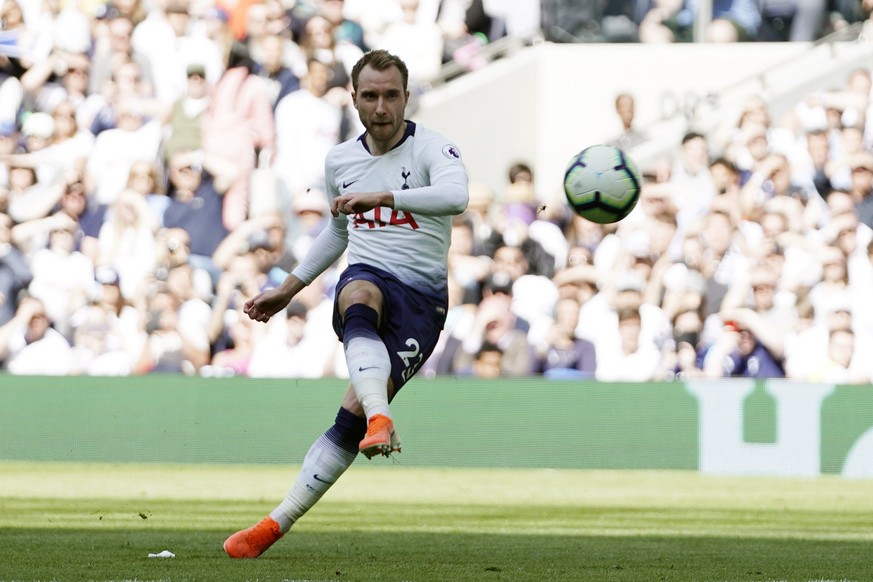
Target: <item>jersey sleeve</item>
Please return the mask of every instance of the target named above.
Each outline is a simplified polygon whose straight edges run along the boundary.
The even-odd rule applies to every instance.
[[[406,190],[393,190],[394,208],[420,214],[434,216],[454,215],[462,213],[466,208],[469,200],[468,181],[466,170],[457,147],[447,141],[438,137],[427,142],[421,151],[418,163],[424,166],[424,170],[430,177],[430,186]]]
[[[308,285],[311,282],[340,258],[348,246],[348,218],[341,214],[337,217],[331,217],[326,227],[319,233],[306,255],[297,267],[293,269],[292,274]],[[325,164],[326,190],[329,202],[338,195],[333,178],[333,173],[330,164],[327,160]]]
[[[316,238],[306,255],[297,267],[293,269],[292,274],[308,285],[311,282],[340,258],[348,245],[348,232],[346,226],[346,217],[342,215],[338,218],[332,219]]]

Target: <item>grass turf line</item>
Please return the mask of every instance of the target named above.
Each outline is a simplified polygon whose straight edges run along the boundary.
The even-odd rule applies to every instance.
[[[154,466],[0,463],[0,580],[171,580],[463,580],[748,581],[873,580],[869,549],[873,536],[873,506],[869,482],[827,477],[816,479],[717,478],[682,472],[410,469],[388,465],[355,465],[295,529],[259,560],[233,561],[225,557],[220,545],[229,533],[253,523],[276,505],[292,482],[296,467],[260,467]],[[168,549],[178,555],[173,559],[149,559],[147,555]]]

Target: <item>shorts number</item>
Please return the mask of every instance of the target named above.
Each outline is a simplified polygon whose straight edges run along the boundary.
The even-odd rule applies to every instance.
[[[397,351],[398,355],[403,361],[406,368],[402,371],[401,376],[404,381],[408,381],[415,373],[422,363],[422,356],[419,343],[415,338],[410,338],[406,340],[406,345],[413,349],[406,351]]]

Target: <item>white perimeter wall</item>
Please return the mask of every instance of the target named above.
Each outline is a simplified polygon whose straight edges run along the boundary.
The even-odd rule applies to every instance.
[[[557,44],[546,43],[527,48],[509,58],[497,61],[484,69],[467,75],[423,96],[414,119],[444,134],[457,143],[466,162],[471,181],[485,182],[499,194],[507,182],[506,169],[515,159],[532,163],[537,173],[537,189],[540,197],[547,200],[560,194],[563,169],[571,156],[586,146],[607,141],[617,133],[619,127],[613,104],[615,95],[625,90],[637,98],[637,119],[641,127],[662,118],[662,102],[671,95],[682,101],[687,94],[703,95],[724,89],[807,50],[809,45],[788,43],[723,45]]]

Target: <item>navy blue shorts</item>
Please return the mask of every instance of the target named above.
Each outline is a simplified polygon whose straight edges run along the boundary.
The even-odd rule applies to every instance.
[[[398,280],[394,275],[372,266],[359,263],[348,267],[341,275],[335,291],[337,299],[344,285],[354,280],[368,280],[379,288],[383,296],[382,311],[379,333],[387,348],[391,362],[391,376],[395,390],[399,390],[417,371],[433,352],[446,318],[447,305],[415,290]],[[337,301],[334,301],[333,326],[338,338],[342,341],[342,325]]]

